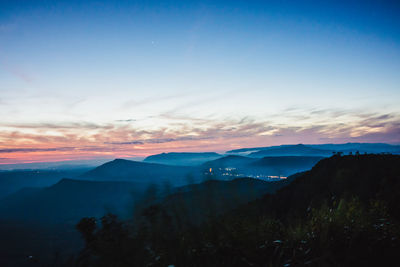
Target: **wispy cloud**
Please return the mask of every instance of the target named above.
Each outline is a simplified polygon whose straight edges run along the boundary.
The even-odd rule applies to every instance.
[[[71,122],[69,123],[11,123],[1,124],[0,122],[0,127],[20,128],[23,129],[40,129],[44,130],[53,129],[78,129],[83,130],[104,129],[112,129],[116,126],[110,123],[104,124],[100,124],[85,122]]]
[[[158,144],[174,142],[183,141],[203,140],[211,139],[215,137],[196,136],[192,136],[188,135],[190,136],[182,136],[174,138],[155,138],[139,140],[123,142],[106,142],[105,144],[121,145],[144,144]]]
[[[116,120],[116,122],[133,122],[137,120],[135,119],[118,119],[120,120]]]

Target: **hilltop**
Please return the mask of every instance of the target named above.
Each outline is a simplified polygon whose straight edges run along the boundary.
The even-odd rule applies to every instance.
[[[175,186],[187,184],[189,176],[196,177],[197,173],[195,167],[178,166],[164,165],[166,164],[151,163],[119,159],[115,159],[87,172],[78,178],[83,180],[106,181],[126,181],[147,184],[159,184],[169,183]]]

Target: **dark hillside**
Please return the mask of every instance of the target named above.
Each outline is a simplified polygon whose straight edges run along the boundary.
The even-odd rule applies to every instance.
[[[250,178],[240,178],[228,181],[212,180],[206,181],[202,183],[185,186],[177,189],[177,192],[168,196],[160,203],[160,207],[168,213],[173,213],[176,215],[180,214],[179,220],[191,224],[197,224],[203,222],[211,217],[219,215],[243,204],[256,199],[268,193],[274,193],[279,189],[287,185],[297,177],[293,176],[279,181],[271,182]]]
[[[300,177],[289,186],[281,190],[274,196],[267,196],[263,199],[250,204],[249,207],[257,207],[257,213],[269,214],[270,213],[277,213],[279,217],[284,218],[291,214],[294,216],[304,215],[308,207],[321,205],[325,201],[332,199],[349,198],[356,197],[366,204],[373,199],[379,199],[386,202],[391,213],[396,219],[400,219],[400,209],[397,203],[400,201],[400,156],[392,155],[361,155],[359,156],[334,156],[330,158],[322,160],[310,171]]]

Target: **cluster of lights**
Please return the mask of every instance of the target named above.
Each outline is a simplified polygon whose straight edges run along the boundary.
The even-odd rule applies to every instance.
[[[260,179],[267,180],[276,180],[287,179],[287,177],[286,176],[276,175],[267,175],[259,174],[255,175],[251,174],[235,173],[232,173],[232,171],[238,170],[235,168],[231,167],[227,167],[225,168],[218,168],[219,171],[223,171],[225,172],[221,173],[222,176],[237,177],[247,177]],[[204,173],[207,174],[213,174],[213,168],[209,168],[208,172]]]

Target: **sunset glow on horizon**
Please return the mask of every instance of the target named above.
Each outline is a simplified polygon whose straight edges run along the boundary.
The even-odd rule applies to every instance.
[[[7,1],[0,4],[0,164],[139,157],[165,152],[224,152],[235,148],[301,143],[308,144],[362,142],[400,143],[400,28],[399,5],[390,1],[350,2],[343,6],[315,1],[296,2],[289,8],[278,1],[166,1],[162,6],[153,1],[133,1],[129,3],[103,1]]]

